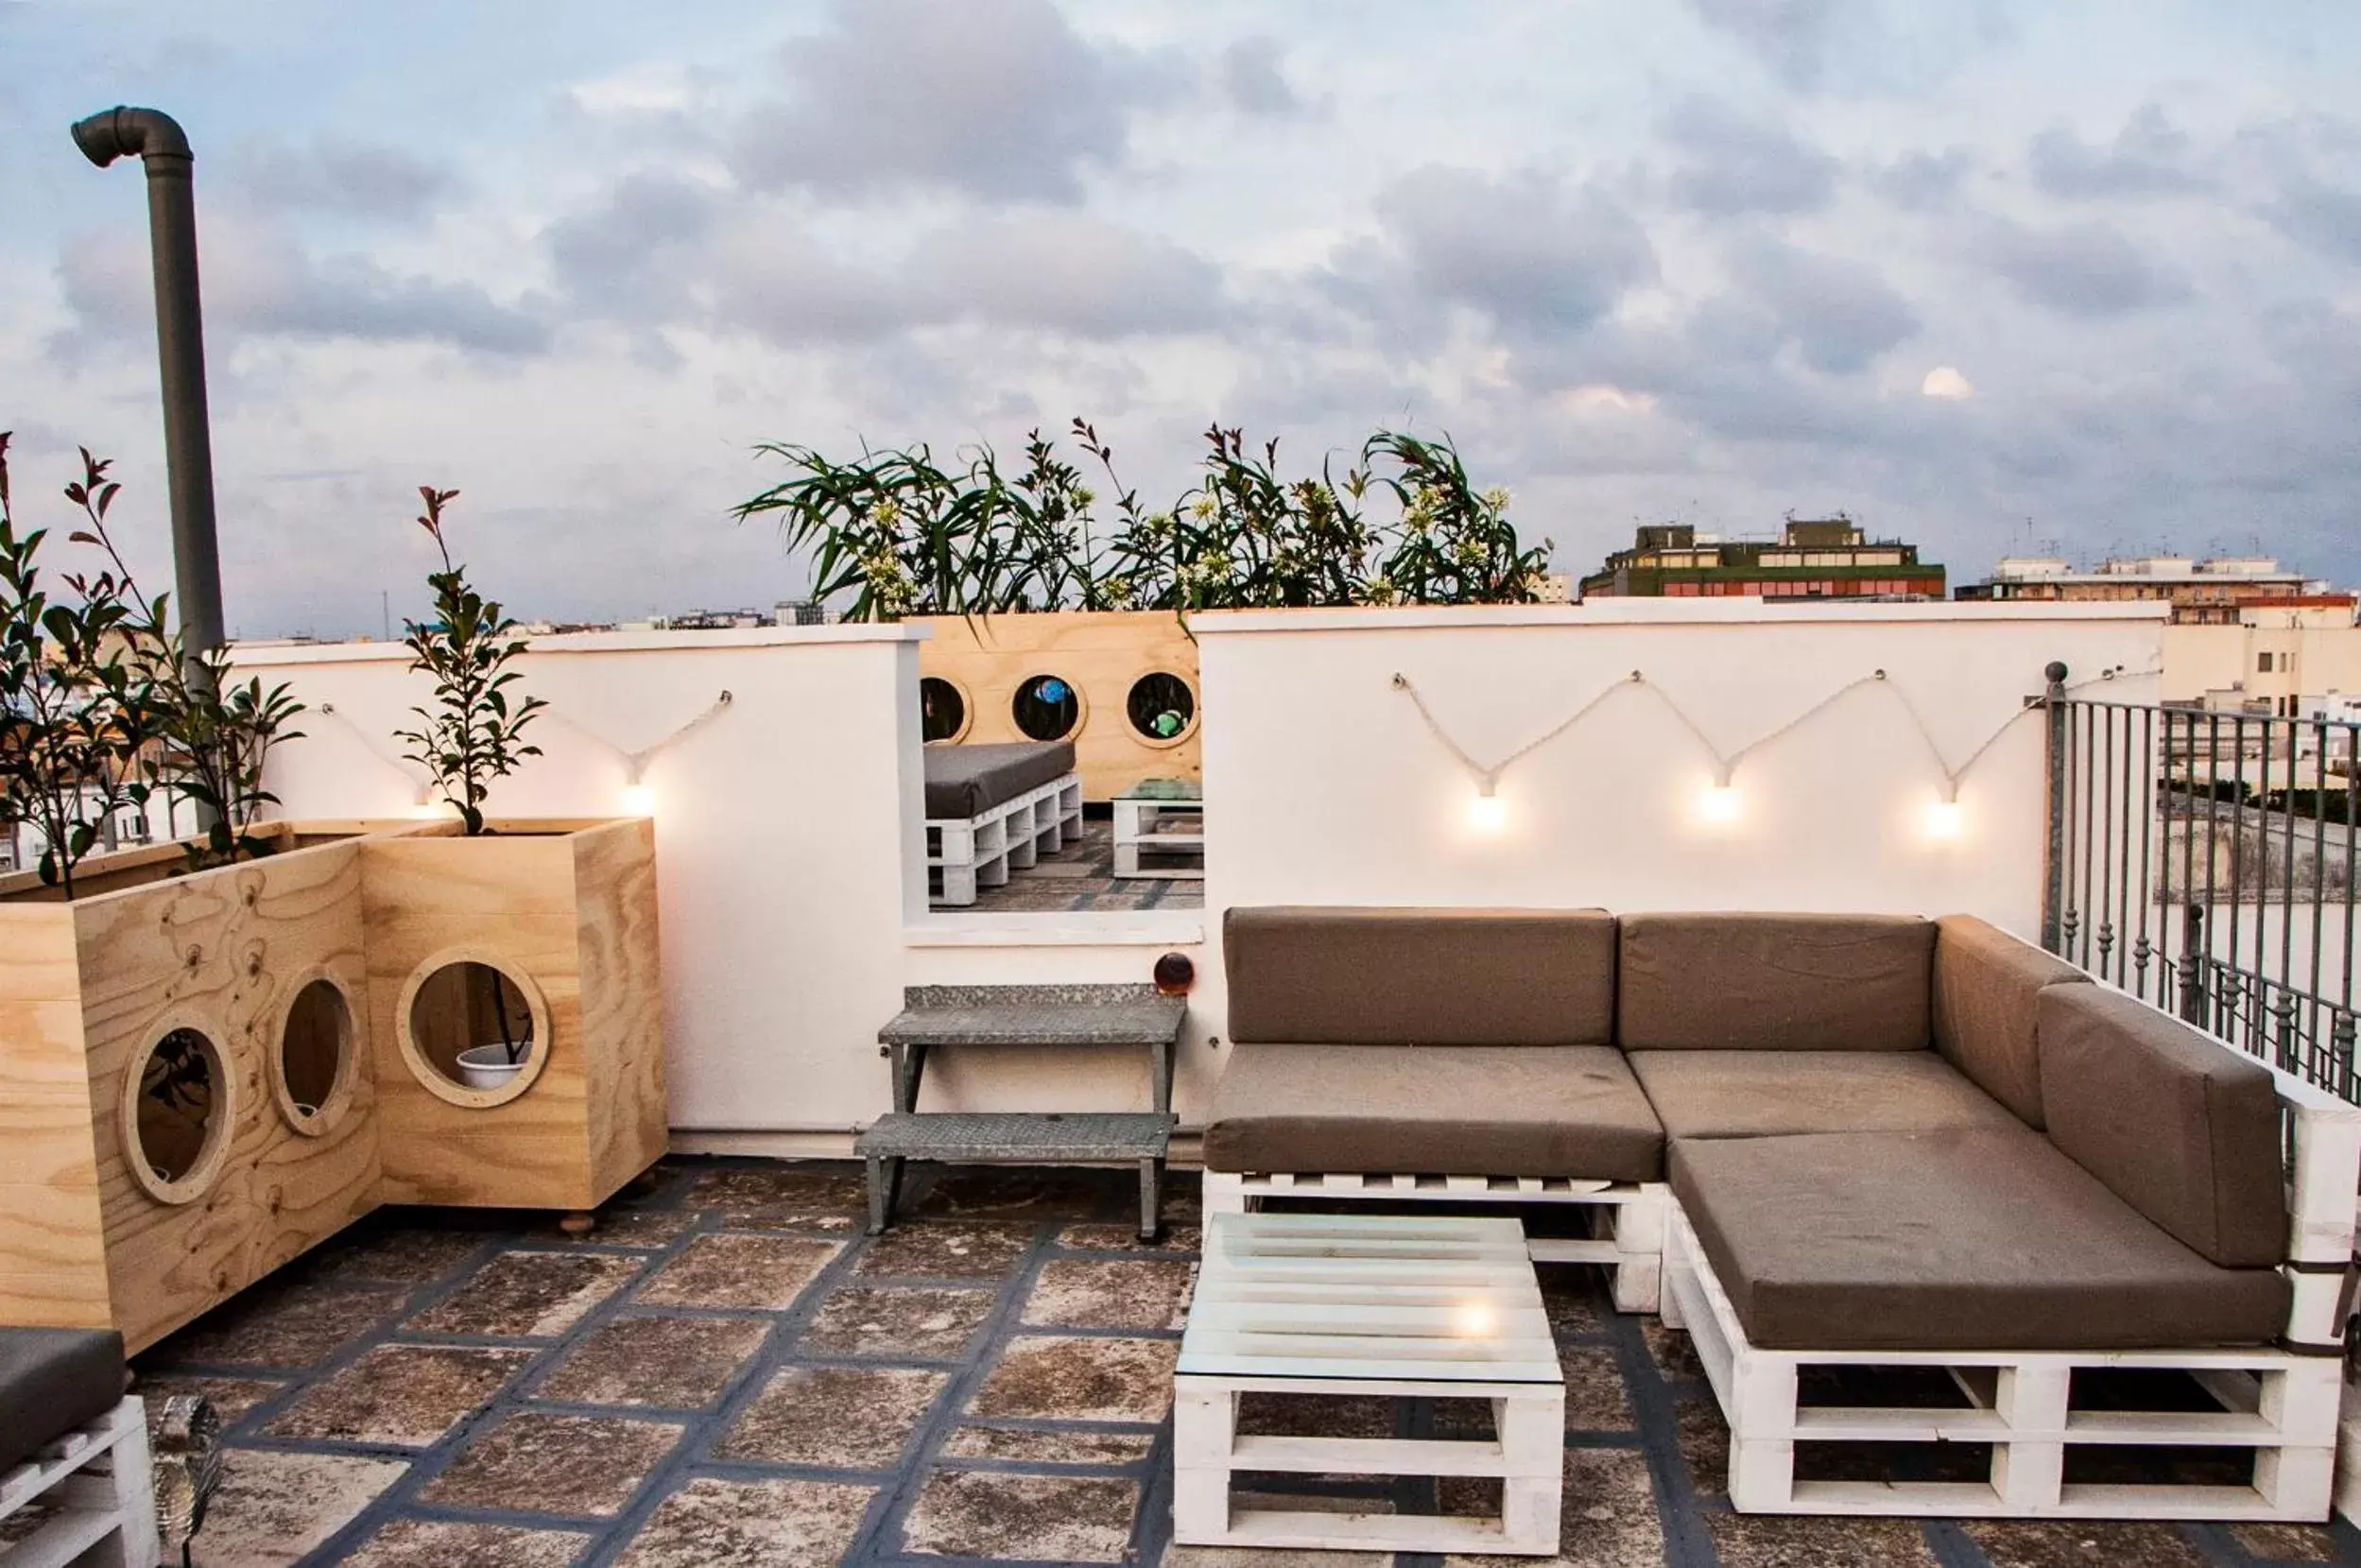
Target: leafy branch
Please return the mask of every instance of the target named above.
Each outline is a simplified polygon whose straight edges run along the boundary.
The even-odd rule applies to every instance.
[[[1079,417],[1069,431],[1105,476],[1113,496],[1113,525],[1102,525],[1085,475],[1037,430],[1027,435],[1024,472],[1006,477],[991,447],[973,448],[960,468],[938,466],[926,446],[871,452],[840,463],[812,448],[773,441],[756,451],[788,461],[795,473],[734,508],[737,519],[776,515],[785,549],[812,554],[815,599],[851,594],[851,620],[1036,610],[1199,609],[1409,603],[1522,602],[1539,597],[1551,543],[1525,548],[1508,516],[1508,492],[1475,490],[1449,437],[1430,440],[1382,429],[1366,441],[1353,467],[1289,477],[1282,472],[1276,439],[1250,448],[1241,429],[1211,426],[1196,481],[1169,508],[1151,509],[1117,476],[1110,445]],[[1366,507],[1373,492],[1395,503],[1391,520],[1372,519]]]
[[[169,594],[144,595],[106,526],[107,507],[120,488],[105,476],[112,463],[83,451],[84,478],[66,487],[65,497],[83,510],[87,526],[72,534],[72,541],[103,549],[129,612],[123,630],[127,649],[147,682],[156,740],[142,761],[148,788],[163,787],[196,805],[203,833],[183,846],[191,871],[268,854],[271,841],[248,832],[266,805],[278,804],[278,797],[261,784],[267,753],[278,743],[302,737],[290,724],[304,709],[284,683],[266,688],[259,678],[233,681],[226,650],[215,648],[191,658],[168,619]]]
[[[467,836],[486,833],[482,805],[492,781],[510,774],[523,757],[542,755],[538,747],[522,742],[523,732],[546,702],[512,691],[522,675],[508,666],[526,646],[499,601],[487,599],[467,583],[464,567],[454,562],[443,530],[442,510],[459,492],[421,486],[425,510],[416,521],[434,539],[443,569],[428,575],[436,619],[428,623],[405,622],[405,644],[412,653],[410,670],[430,676],[434,682],[434,706],[412,708],[421,727],[395,732],[411,749],[405,755],[428,772],[445,800],[458,811]]]

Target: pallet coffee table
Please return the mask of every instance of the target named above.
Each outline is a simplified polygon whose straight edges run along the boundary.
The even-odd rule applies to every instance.
[[[1176,1367],[1174,1537],[1185,1544],[1550,1556],[1558,1552],[1564,1438],[1562,1375],[1521,1224],[1511,1218],[1218,1213],[1208,1216],[1202,1267]],[[1495,1435],[1488,1440],[1243,1436],[1236,1430],[1239,1395],[1256,1392],[1490,1401]],[[1234,1508],[1230,1486],[1234,1473],[1502,1477],[1502,1513],[1489,1518]]]

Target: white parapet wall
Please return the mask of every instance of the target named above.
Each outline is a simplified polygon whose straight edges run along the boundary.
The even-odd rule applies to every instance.
[[[2154,701],[2165,611],[2146,605],[1773,604],[1758,600],[1615,599],[1577,605],[1195,615],[1204,689],[1208,963],[1216,992],[1220,911],[1234,905],[1334,904],[1977,913],[2025,936],[2038,935],[2045,818],[2043,719],[2024,705],[2044,690],[2044,665],[2062,661],[2079,696]],[[1590,707],[1586,715],[1501,769],[1484,803],[1479,775]]]
[[[888,1106],[888,1077],[875,1057],[875,1030],[898,1008],[905,978],[904,923],[923,903],[916,689],[917,630],[891,627],[835,626],[715,632],[581,634],[536,639],[520,663],[522,687],[551,705],[527,736],[544,751],[494,786],[490,811],[512,817],[591,817],[649,812],[656,818],[670,1120],[676,1128],[801,1131],[836,1145]],[[377,818],[418,814],[422,778],[392,738],[427,690],[397,645],[256,648],[238,657],[238,670],[286,683],[310,709],[297,723],[305,735],[272,753],[268,779],[289,818]],[[653,747],[635,788],[629,756]]]
[[[1218,917],[1230,905],[1275,903],[1975,911],[2029,935],[2037,924],[2043,825],[2042,722],[2013,715],[2058,659],[2086,694],[2153,699],[2162,612],[2142,606],[1807,606],[1630,600],[1572,607],[1226,613],[1191,617],[1202,652],[1208,852],[1205,912],[956,916],[925,908],[915,628],[836,627],[539,638],[522,662],[526,688],[552,705],[531,736],[544,750],[493,790],[495,815],[579,817],[650,811],[657,820],[671,1120],[686,1146],[838,1154],[890,1101],[874,1035],[910,984],[1140,981],[1167,948],[1195,956],[1200,975],[1176,1091],[1184,1127],[1198,1123],[1224,1057]],[[310,707],[269,778],[289,818],[385,818],[419,811],[422,778],[392,737],[427,692],[396,645],[246,649],[239,668],[289,686]],[[1145,1061],[1012,1051],[989,1063],[948,1056],[929,1070],[926,1104],[949,1108],[1137,1109],[1146,1102]],[[1487,767],[1597,700],[1587,717],[1508,767],[1495,782],[1496,827],[1474,820],[1477,782],[1390,678],[1406,675],[1446,735]],[[1883,667],[1887,681],[1858,687],[1737,759],[1728,795],[1707,801],[1717,763]],[[1942,814],[1943,777],[1990,740]],[[1909,718],[1904,697],[1923,717],[1940,762]],[[629,758],[651,748],[636,788]]]

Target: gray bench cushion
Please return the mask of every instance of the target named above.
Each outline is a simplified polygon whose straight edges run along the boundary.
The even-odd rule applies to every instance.
[[[2094,986],[2060,986],[2040,993],[2042,1086],[2050,1139],[2059,1148],[2162,1229],[2216,1264],[2231,1267],[2266,1266],[2283,1259],[2288,1233],[2275,1085],[2267,1070],[2129,996]]]
[[[98,1419],[122,1400],[125,1390],[124,1343],[115,1331],[46,1328],[0,1328],[0,1475],[60,1438]]]
[[[1668,1157],[1672,1189],[1752,1342],[1765,1348],[1846,1350],[2083,1350],[2167,1348],[2270,1342],[2283,1330],[2290,1288],[2276,1269],[2221,1269],[2159,1230],[2035,1132],[2014,1125],[1911,1133],[1862,1133],[1676,1141]]]
[[[1630,1056],[1634,1072],[1670,1138],[1735,1137],[1850,1131],[1929,1130],[1937,1128],[2017,1125],[2008,1110],[1932,1052],[1648,1051]]]
[[[1916,917],[1818,914],[1693,913],[1623,916],[1616,1042],[1627,1049],[1921,1050],[1929,1044],[1929,973],[1936,928]]]
[[[958,745],[933,745],[923,748],[925,815],[929,820],[966,820],[1075,770],[1075,750],[1070,741]]]
[[[1569,1045],[1608,1043],[1612,1034],[1616,922],[1597,911],[1276,906],[1231,908],[1223,921],[1230,1038],[1247,1042],[1455,1045]]]
[[[2085,972],[1974,917],[1954,915],[1939,920],[1933,958],[1932,1024],[1936,1048],[1978,1085],[2037,1130],[2043,1127],[2037,1036],[2037,1002],[2042,988],[2056,984],[2089,984]]]
[[[1642,1182],[1661,1179],[1663,1131],[1622,1055],[1607,1046],[1460,1046],[1433,1050],[1408,1046],[1265,1043],[1234,1046],[1215,1091],[1202,1146],[1206,1167],[1226,1172],[1321,1172],[1560,1177]]]

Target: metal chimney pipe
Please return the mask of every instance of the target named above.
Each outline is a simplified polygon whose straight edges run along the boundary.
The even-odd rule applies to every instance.
[[[170,116],[150,108],[117,107],[75,123],[71,133],[79,149],[100,168],[126,155],[142,157],[146,167],[179,621],[185,654],[191,662],[221,646],[224,636],[204,360],[192,174],[194,156],[182,129]]]

